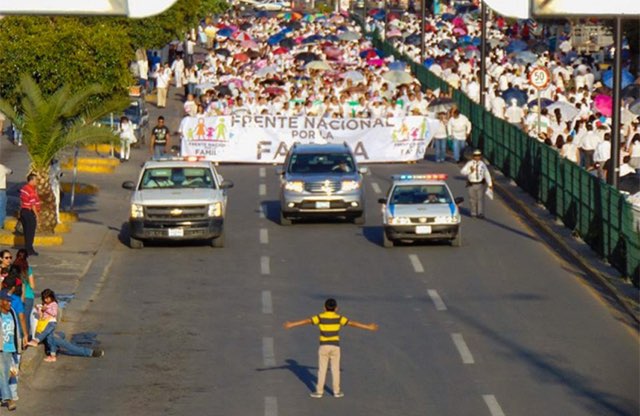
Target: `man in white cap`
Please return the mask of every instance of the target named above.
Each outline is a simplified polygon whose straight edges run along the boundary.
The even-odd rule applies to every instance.
[[[467,177],[467,185],[470,199],[471,217],[484,219],[484,201],[487,187],[492,190],[493,186],[491,175],[487,166],[482,159],[482,152],[477,148],[473,153],[473,157],[471,161],[467,162],[461,170],[461,174]]]

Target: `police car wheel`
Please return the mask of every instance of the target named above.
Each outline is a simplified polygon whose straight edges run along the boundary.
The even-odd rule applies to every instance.
[[[292,223],[291,219],[288,218],[284,216],[284,215],[281,210],[280,215],[280,221],[279,221],[281,226],[288,226],[292,224]]]
[[[451,240],[451,245],[454,247],[461,247],[462,245],[462,236],[461,227],[460,229],[459,227],[458,232],[455,238]]]
[[[144,245],[143,241],[132,237],[130,237],[129,241],[129,245],[131,249],[141,249],[145,246]]]
[[[389,239],[383,229],[382,233],[383,241],[383,247],[386,248],[390,248],[394,246],[395,244],[393,240]]]

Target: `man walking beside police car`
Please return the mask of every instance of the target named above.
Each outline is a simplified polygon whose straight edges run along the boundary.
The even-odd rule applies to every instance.
[[[461,170],[461,174],[467,177],[467,184],[470,200],[471,212],[471,216],[484,219],[484,208],[485,196],[487,192],[487,187],[492,193],[493,185],[489,170],[487,166],[482,160],[482,152],[479,150],[475,150],[471,161],[467,162]]]

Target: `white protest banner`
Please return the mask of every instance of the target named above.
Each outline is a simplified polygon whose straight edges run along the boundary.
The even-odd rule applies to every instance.
[[[181,152],[183,156],[200,156],[215,162],[248,163],[283,163],[288,150],[294,143],[347,143],[360,163],[417,161],[423,158],[426,149],[431,141],[437,120],[421,116],[410,116],[398,118],[362,119],[342,119],[311,117],[297,117],[262,115],[233,115],[213,117],[187,117],[181,122],[180,131],[182,135]]]

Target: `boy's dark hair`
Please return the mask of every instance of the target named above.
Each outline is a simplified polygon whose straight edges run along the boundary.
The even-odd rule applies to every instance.
[[[37,177],[36,176],[36,175],[32,173],[31,173],[27,175],[27,182],[29,182]]]
[[[325,309],[328,311],[335,311],[337,307],[337,302],[335,299],[331,298],[330,298],[325,301]]]
[[[58,302],[57,301],[55,294],[52,290],[47,288],[48,289],[44,289],[41,293],[41,297],[43,304],[44,302],[44,301],[47,297],[51,297],[54,302]]]
[[[159,116],[157,120],[160,121],[162,120],[163,121],[166,119],[162,116]]]

